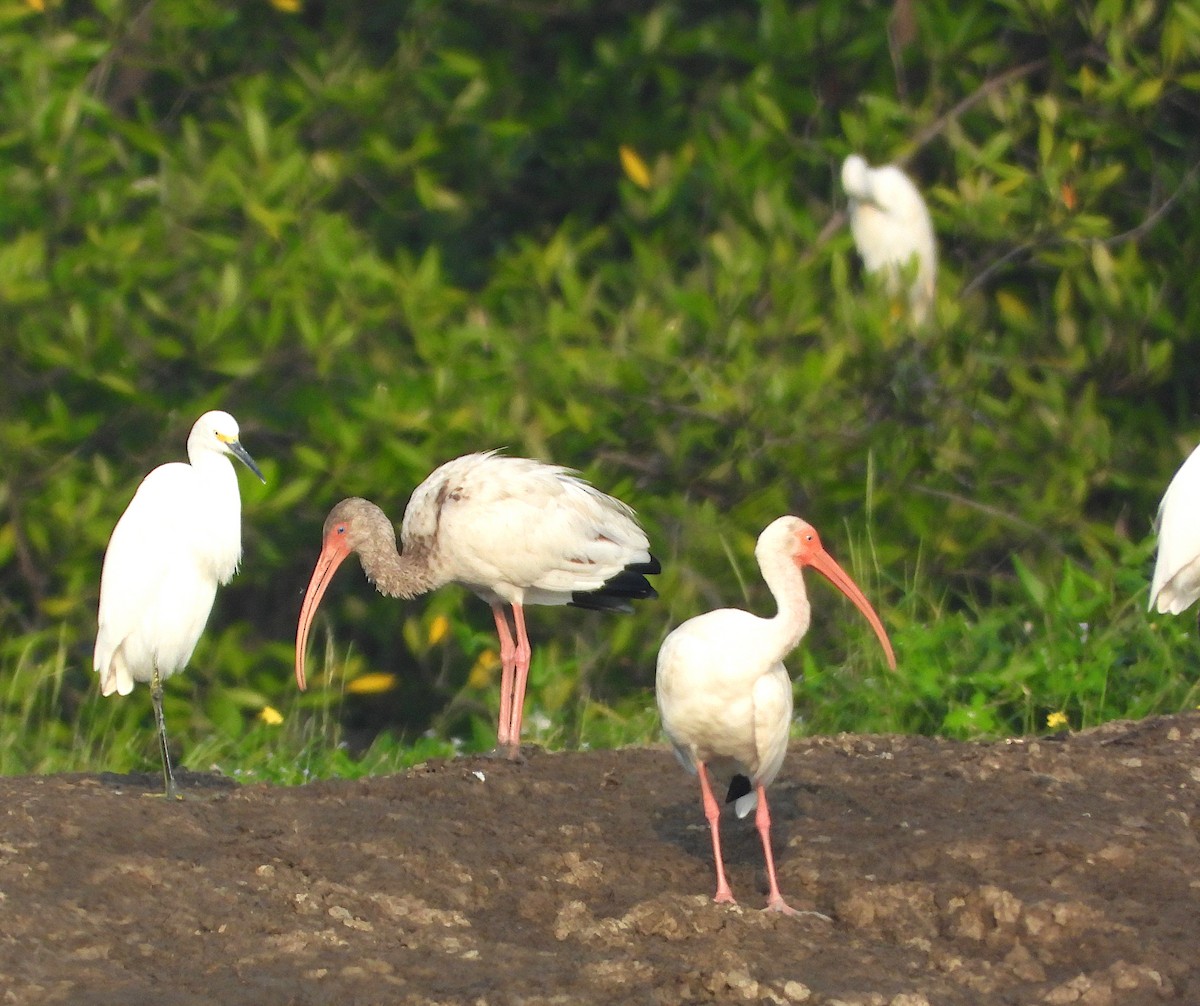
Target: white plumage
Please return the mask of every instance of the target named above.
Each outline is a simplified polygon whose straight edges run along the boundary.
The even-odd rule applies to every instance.
[[[1157,555],[1150,593],[1149,608],[1163,613],[1180,614],[1200,597],[1200,447],[1196,447],[1171,480],[1159,506],[1157,517],[1158,541]]]
[[[780,771],[786,752],[793,705],[791,680],[782,661],[808,631],[811,612],[801,570],[808,565],[825,575],[857,605],[874,628],[894,669],[894,654],[880,620],[853,581],[825,551],[814,528],[799,518],[787,515],[774,521],[760,534],[755,553],[764,579],[776,601],[778,612],[769,619],[736,609],[720,609],[689,619],[668,635],[659,650],[655,690],[663,728],[682,763],[699,776],[703,804],[710,828],[717,879],[716,902],[734,902],[724,871],[718,830],[719,807],[710,788],[707,767],[722,775],[736,774],[748,777],[748,785],[731,791],[739,818],[757,806],[756,826],[761,836],[770,887],[768,909],[792,913],[778,890],[770,844],[770,819],[765,790]]]
[[[462,456],[441,465],[413,491],[402,521],[401,542],[405,552],[437,542],[430,554],[429,570],[436,580],[429,590],[453,581],[468,587],[489,603],[559,605],[571,603],[575,594],[598,590],[628,566],[650,563],[649,542],[629,506],[595,488],[564,467],[488,451]]]
[[[871,273],[884,272],[889,292],[895,295],[901,292],[906,269],[914,268],[909,264],[916,258],[915,275],[908,290],[910,312],[914,322],[920,324],[927,319],[934,303],[937,266],[936,242],[929,211],[917,187],[899,167],[891,164],[872,169],[860,155],[850,155],[843,163],[841,174],[842,186],[849,200],[848,207],[852,235],[866,270]]]
[[[228,456],[236,456],[262,479],[258,467],[240,444],[238,424],[227,412],[211,411],[198,418],[187,440],[188,463],[172,462],[157,467],[146,476],[113,531],[106,550],[101,578],[97,633],[93,662],[103,695],[131,693],[135,682],[151,682],[158,727],[167,793],[175,793],[161,713],[161,682],[186,666],[209,617],[217,587],[230,580],[241,558],[241,507],[237,478]]]

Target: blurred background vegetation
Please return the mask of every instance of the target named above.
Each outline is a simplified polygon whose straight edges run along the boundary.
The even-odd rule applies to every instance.
[[[377,0],[372,4],[310,0],[0,0],[0,338],[5,360],[0,426],[0,771],[156,763],[146,694],[100,701],[90,667],[100,566],[108,534],[146,471],[183,455],[189,425],[209,407],[232,411],[269,484],[243,477],[245,555],[242,571],[221,594],[189,672],[168,683],[168,724],[189,765],[208,767],[257,747],[292,764],[304,743],[405,744],[425,735],[488,747],[498,698],[489,611],[457,587],[408,604],[378,598],[351,563],[332,589],[315,637],[314,691],[299,698],[290,673],[295,622],[327,509],[346,494],[372,497],[399,521],[411,489],[441,461],[494,446],[575,467],[637,508],[664,563],[660,600],[623,619],[566,609],[534,612],[530,714],[538,740],[567,746],[653,739],[653,658],[662,635],[689,615],[727,603],[768,608],[751,553],[758,530],[784,511],[809,518],[880,610],[897,646],[900,674],[886,677],[867,626],[818,583],[814,629],[792,661],[805,728],[908,730],[974,736],[1044,729],[1050,712],[1072,727],[1196,703],[1194,620],[1144,615],[1155,506],[1170,477],[1200,436],[1200,299],[1193,294],[1200,241],[1200,10],[1193,2],[1022,0],[675,0]],[[839,165],[849,152],[904,164],[928,197],[942,261],[934,324],[915,330],[861,273],[845,224]]]

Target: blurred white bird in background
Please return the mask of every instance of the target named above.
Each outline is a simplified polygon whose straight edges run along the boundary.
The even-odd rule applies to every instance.
[[[1185,461],[1171,480],[1159,506],[1156,522],[1158,537],[1157,555],[1148,608],[1163,613],[1180,614],[1200,597],[1200,445]]]
[[[113,531],[106,550],[101,579],[94,667],[99,674],[102,695],[131,693],[135,681],[150,682],[167,797],[177,796],[168,750],[162,706],[162,682],[186,666],[209,617],[217,587],[229,582],[241,558],[241,505],[237,477],[228,456],[236,457],[265,483],[261,470],[240,443],[238,423],[226,412],[208,411],[195,422],[187,441],[189,463],[173,462],[157,467],[146,476]]]
[[[783,899],[778,888],[770,841],[770,818],[765,791],[779,772],[786,753],[793,708],[792,684],[782,659],[796,647],[809,628],[811,611],[801,570],[809,566],[822,573],[858,607],[879,637],[890,668],[895,668],[894,652],[880,619],[855,583],[824,549],[814,528],[796,516],[784,516],[771,523],[759,536],[755,552],[763,577],[776,601],[778,614],[768,619],[737,609],[718,609],[687,620],[667,636],[659,650],[655,691],[663,727],[681,762],[699,776],[704,811],[709,825],[717,878],[716,903],[735,903],[723,867],[718,823],[720,810],[708,780],[708,768],[733,779],[725,802],[733,802],[740,818],[757,806],[756,825],[762,843],[769,885],[768,910],[797,914]]]
[[[891,164],[872,169],[860,155],[847,156],[842,166],[841,179],[847,198],[852,236],[868,273],[884,272],[889,293],[899,295],[903,290],[902,284],[908,275],[913,275],[908,291],[909,311],[914,323],[921,324],[928,318],[934,302],[937,265],[936,241],[928,208],[914,183],[899,167]],[[915,257],[915,267],[910,264]]]

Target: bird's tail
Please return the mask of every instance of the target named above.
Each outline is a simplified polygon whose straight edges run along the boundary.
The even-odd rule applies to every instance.
[[[101,696],[108,696],[115,693],[122,695],[129,695],[133,689],[133,679],[119,652],[95,668],[100,675]]]
[[[655,557],[651,556],[648,562],[631,563],[595,590],[573,592],[569,604],[586,609],[625,612],[632,612],[632,601],[657,598],[658,594],[645,576],[661,573],[661,565]]]
[[[740,773],[733,776],[724,803],[733,803],[737,818],[745,818],[757,805],[757,793],[748,777]]]

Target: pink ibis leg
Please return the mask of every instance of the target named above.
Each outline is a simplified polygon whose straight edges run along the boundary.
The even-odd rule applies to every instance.
[[[702,794],[704,812],[709,824],[713,848],[713,853],[717,879],[717,889],[713,900],[717,903],[736,903],[725,875],[720,845],[719,828],[720,807],[713,795],[708,779],[706,767],[703,762],[697,762],[697,768]]]
[[[513,683],[516,649],[510,630],[504,606],[500,603],[494,603],[492,609],[499,639],[502,674],[499,717],[498,722],[498,746],[508,748],[512,740],[510,732]]]
[[[757,793],[756,827],[759,833],[763,848],[769,884],[769,890],[767,910],[795,916],[799,913],[785,902],[778,887],[770,839],[770,826],[771,822],[765,788],[759,784]]]
[[[517,757],[519,753],[524,699],[531,660],[531,645],[528,638],[523,610],[523,605],[515,602],[512,606],[516,635],[514,661],[515,676],[512,685],[512,696],[510,712],[511,719],[508,733],[512,757]]]

